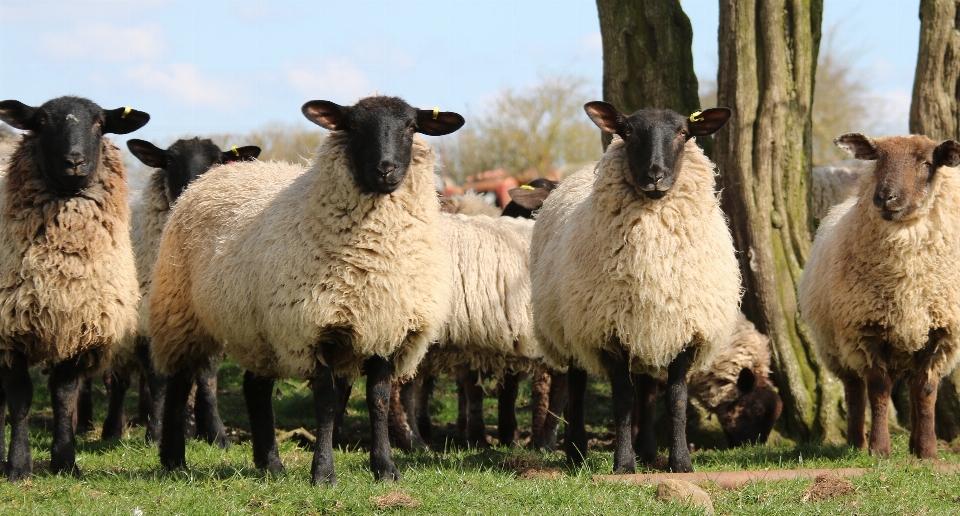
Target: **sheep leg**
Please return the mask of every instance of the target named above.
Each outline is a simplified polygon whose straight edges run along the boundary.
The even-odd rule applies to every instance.
[[[865,427],[866,395],[866,387],[863,379],[857,376],[852,375],[842,379],[847,406],[847,443],[857,449],[865,450],[867,446]]]
[[[518,396],[520,380],[520,374],[504,374],[498,393],[498,438],[501,446],[512,446],[517,438],[516,400]]]
[[[334,487],[337,483],[333,453],[333,443],[334,423],[339,406],[338,388],[333,369],[318,359],[312,381],[313,393],[313,401],[317,423],[317,432],[314,455],[311,468],[311,483],[315,485],[324,484]],[[270,432],[273,432],[272,417]],[[333,363],[330,359],[326,363]]]
[[[352,389],[352,384],[347,377],[337,376],[335,379],[338,397],[338,407],[334,422],[333,446],[338,448],[347,446],[347,442],[343,430],[343,420]]]
[[[531,442],[536,449],[542,448],[544,427],[549,407],[549,397],[551,381],[549,372],[542,371],[534,374],[531,380]]]
[[[391,379],[394,368],[392,362],[379,356],[374,355],[365,361],[365,369],[367,373],[367,383],[366,394],[371,426],[371,441],[370,464],[376,480],[384,480],[389,482],[401,480],[401,476],[394,463],[388,437],[388,416]]]
[[[279,455],[275,429],[274,413],[272,403],[272,398],[274,390],[274,379],[263,377],[249,371],[245,371],[242,388],[251,430],[254,463],[257,468],[272,473],[281,473],[285,470]],[[319,449],[319,442],[316,449]]]
[[[480,372],[463,367],[458,372],[459,379],[464,388],[467,409],[466,422],[467,427],[466,440],[468,447],[488,447],[485,422],[483,415],[483,405],[484,395],[483,388],[480,384]]]
[[[80,380],[78,390],[77,407],[74,427],[77,434],[82,434],[90,432],[94,429],[93,416],[93,379],[88,377]]]
[[[587,436],[585,427],[584,408],[588,376],[585,370],[571,366],[568,370],[567,379],[569,394],[569,402],[567,406],[565,450],[567,458],[571,461],[573,465],[578,467],[582,465],[586,457],[587,451]]]
[[[632,416],[634,405],[634,388],[632,384],[628,360],[611,354],[603,354],[604,364],[610,377],[616,437],[613,469],[615,474],[636,474],[636,456],[631,437]]]
[[[457,425],[458,431],[461,438],[466,442],[467,428],[467,404],[464,384],[458,379],[456,380],[457,400],[458,408]]]
[[[636,384],[637,396],[635,413],[637,428],[634,444],[635,450],[640,459],[641,463],[647,466],[651,466],[655,463],[657,456],[657,446],[655,430],[657,380],[650,374],[638,374],[636,378]]]
[[[187,400],[194,383],[195,378],[193,374],[181,372],[168,377],[163,406],[162,432],[159,447],[159,455],[162,466],[168,470],[172,470],[185,467],[185,432]]]
[[[677,473],[692,472],[692,465],[686,435],[686,414],[688,399],[686,376],[691,363],[692,350],[688,349],[676,357],[668,366],[667,397],[667,406],[670,423],[670,446],[668,464],[671,471]]]
[[[400,400],[403,408],[411,445],[411,449],[425,450],[427,446],[422,437],[417,424],[417,408],[418,390],[415,380],[411,379],[400,385]]]
[[[932,374],[928,371],[919,371],[911,378],[910,387],[910,402],[914,416],[911,429],[911,447],[910,452],[922,459],[937,457],[937,441],[935,431],[935,407],[940,375]]]
[[[138,396],[137,411],[138,425],[146,426],[152,411],[153,401],[148,385],[149,380],[146,372],[141,369],[138,373]]]
[[[417,390],[417,406],[416,423],[422,439],[426,442],[432,440],[432,427],[429,404],[432,395],[435,388],[436,380],[435,376],[429,375],[422,379],[421,384]]]
[[[19,352],[8,352],[9,362],[9,367],[0,367],[0,376],[6,396],[7,406],[9,410],[11,431],[8,459],[6,466],[6,473],[10,482],[16,482],[32,476],[32,459],[29,443],[29,415],[32,403],[33,391],[33,386],[25,356]]]
[[[412,448],[412,431],[407,420],[406,412],[401,399],[401,388],[399,380],[394,380],[391,382],[390,401],[390,405],[388,413],[388,434],[395,446],[405,451],[410,451]]]
[[[231,445],[218,410],[217,391],[217,372],[220,360],[212,360],[210,366],[201,371],[196,381],[197,388],[195,402],[195,408],[198,436],[204,438],[208,444],[214,444],[222,449],[230,449]]]
[[[558,430],[560,419],[560,415],[566,410],[569,401],[568,374],[550,371],[549,394],[549,402],[548,406],[541,429],[541,439],[540,443],[535,445],[537,448],[549,451],[555,451],[557,446]]]
[[[108,412],[103,424],[101,440],[118,439],[122,437],[123,431],[126,421],[124,410],[124,399],[130,386],[131,380],[129,371],[122,371],[112,370],[105,374],[110,377],[109,388]]]
[[[167,376],[159,372],[153,364],[150,352],[149,340],[138,336],[134,351],[138,361],[146,375],[149,394],[149,410],[145,421],[146,429],[146,442],[158,442],[161,437],[164,403],[167,384]]]
[[[869,448],[872,454],[884,457],[890,457],[890,441],[887,410],[890,399],[892,384],[888,371],[883,366],[875,365],[866,371],[867,388],[872,417],[872,421],[869,442]]]
[[[191,439],[197,438],[198,433],[196,417],[196,405],[197,387],[196,380],[194,380],[189,393],[184,411],[185,418],[184,429],[185,437]]]
[[[54,474],[67,473],[74,475],[80,474],[75,460],[76,454],[76,442],[73,423],[74,414],[77,406],[77,397],[79,377],[75,361],[63,361],[52,366],[48,382],[49,389],[53,411],[53,441],[51,451],[51,470]]]

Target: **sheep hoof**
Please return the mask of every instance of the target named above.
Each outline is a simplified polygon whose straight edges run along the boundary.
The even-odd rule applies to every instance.
[[[331,472],[325,474],[319,473],[314,474],[311,481],[312,485],[321,485],[329,487],[335,487],[338,482],[335,472],[331,471]]]
[[[401,476],[394,464],[388,464],[383,467],[374,467],[373,472],[375,480],[389,483],[400,482],[401,480]]]
[[[161,456],[161,463],[164,468],[169,471],[173,471],[179,469],[186,469],[186,464],[185,457],[169,457]]]
[[[225,434],[221,433],[216,436],[213,442],[217,447],[224,450],[228,450],[232,448],[232,444],[229,439]]]
[[[31,478],[32,476],[32,469],[29,465],[25,467],[16,467],[8,464],[7,470],[7,474],[9,482],[14,483]]]
[[[75,463],[65,464],[55,464],[51,463],[51,472],[56,475],[61,475],[65,474],[71,476],[78,479],[81,475],[80,469]]]

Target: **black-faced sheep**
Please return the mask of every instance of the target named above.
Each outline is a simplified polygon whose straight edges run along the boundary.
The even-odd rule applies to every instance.
[[[105,110],[88,99],[61,96],[35,108],[14,100],[0,101],[0,120],[26,132],[11,157],[0,195],[0,372],[11,419],[11,441],[6,473],[11,481],[27,477],[33,472],[27,423],[34,389],[27,368],[42,363],[47,363],[54,422],[51,469],[55,473],[76,471],[73,421],[79,377],[90,375],[106,366],[118,348],[131,347],[136,323],[137,283],[129,231],[126,174],[118,151],[103,134],[125,134],[140,128],[149,121],[149,114],[128,108]]]
[[[439,213],[434,184],[435,154],[417,134],[444,135],[461,127],[464,119],[455,113],[415,109],[396,97],[369,97],[348,108],[326,101],[311,101],[302,106],[306,118],[330,131],[310,169],[276,163],[243,163],[218,168],[196,180],[179,199],[165,227],[153,278],[150,325],[155,365],[169,375],[160,448],[161,463],[168,469],[184,466],[183,409],[193,376],[224,350],[246,368],[244,387],[257,467],[273,471],[283,470],[277,449],[271,402],[275,378],[311,378],[319,432],[310,476],[314,483],[336,483],[331,443],[338,396],[335,376],[367,375],[367,399],[371,422],[371,468],[376,479],[399,480],[386,433],[391,375],[411,374],[446,319],[450,293],[448,260],[440,240]]]
[[[949,139],[939,143],[919,135],[872,138],[856,133],[839,136],[834,143],[857,159],[873,161],[859,182],[856,196],[835,207],[820,225],[797,289],[800,309],[815,338],[818,351],[826,366],[843,381],[848,408],[847,441],[859,449],[867,446],[863,419],[868,397],[873,417],[868,448],[875,454],[890,455],[887,410],[892,382],[902,375],[908,376],[911,413],[910,452],[921,458],[936,457],[934,410],[939,380],[960,362],[960,237],[960,171],[960,144]]]
[[[567,455],[575,464],[582,462],[587,447],[583,414],[587,372],[611,377],[616,429],[615,472],[635,472],[636,460],[631,434],[635,382],[647,391],[657,386],[653,374],[666,368],[668,411],[672,425],[669,468],[678,472],[692,470],[685,434],[687,394],[686,375],[691,366],[699,370],[708,366],[718,347],[726,345],[735,326],[740,298],[740,277],[730,233],[714,189],[715,168],[692,138],[713,133],[725,125],[731,110],[717,107],[688,118],[668,110],[641,110],[628,117],[603,101],[585,104],[585,111],[602,130],[618,136],[598,163],[569,177],[547,198],[537,217],[531,247],[532,298],[536,334],[548,362],[560,368],[569,366],[567,378],[569,389]],[[648,465],[657,457],[652,418],[644,418],[638,431],[639,456]],[[641,393],[641,404],[653,399]]]

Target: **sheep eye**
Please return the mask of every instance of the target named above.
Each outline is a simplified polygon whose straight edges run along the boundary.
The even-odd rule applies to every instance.
[[[410,124],[409,126],[408,124],[407,130],[412,133],[413,131],[414,133],[417,129],[417,128],[416,124]]]
[[[624,137],[628,137],[632,136],[633,132],[631,128],[627,127],[626,127],[623,132],[624,133]]]

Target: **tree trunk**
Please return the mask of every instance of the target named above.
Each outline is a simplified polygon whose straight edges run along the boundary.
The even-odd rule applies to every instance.
[[[668,108],[687,115],[699,109],[698,83],[693,67],[692,44],[692,27],[678,0],[597,0],[603,51],[603,99],[628,114],[643,108]],[[712,156],[712,142],[710,138],[702,138],[697,141]],[[604,147],[610,143],[611,135],[603,132]]]
[[[722,190],[721,202],[730,219],[745,289],[742,310],[771,341],[774,361],[774,381],[784,402],[783,423],[786,434],[801,440],[822,439],[837,441],[841,440],[839,404],[841,397],[838,382],[826,373],[820,364],[809,335],[798,317],[796,286],[811,245],[813,220],[808,211],[811,174],[812,138],[811,112],[816,64],[820,41],[823,0],[720,0],[718,105],[733,108],[733,118],[717,135],[716,152]]]
[[[909,129],[912,134],[923,134],[938,141],[946,139],[960,140],[960,0],[920,0],[920,41],[910,114]],[[939,438],[950,441],[960,437],[960,376],[956,370],[953,375],[945,377],[939,387],[936,408],[936,431]]]

